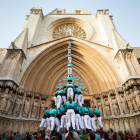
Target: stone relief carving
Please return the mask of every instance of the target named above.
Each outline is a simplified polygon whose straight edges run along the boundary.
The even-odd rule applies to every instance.
[[[5,110],[5,114],[7,114],[10,110],[14,102],[14,95],[12,90],[10,90],[9,94],[9,98],[7,102],[7,105]]]
[[[129,113],[129,109],[127,103],[127,102],[124,96],[122,95],[120,100],[122,109],[123,109],[123,113],[128,114]]]
[[[44,114],[45,110],[45,102],[43,100],[40,105],[40,118],[42,118]]]
[[[38,100],[36,99],[33,104],[32,117],[36,117],[37,113],[38,105]]]
[[[134,111],[134,109],[131,102],[131,95],[130,94],[128,95],[127,93],[127,98],[130,111],[133,113]]]
[[[13,52],[13,50],[9,50],[8,53],[7,59],[14,60],[12,59],[16,59],[19,53],[19,52],[14,50]]]
[[[135,96],[136,103],[139,109],[140,107],[140,92],[138,88],[139,87],[134,86],[134,93],[136,97]]]
[[[27,116],[29,112],[30,108],[30,99],[28,97],[25,102],[23,113],[23,114]]]
[[[115,115],[119,114],[119,110],[118,103],[115,97],[113,100],[112,98],[112,104],[114,112]]]
[[[5,108],[7,104],[9,98],[8,91],[9,93],[9,88],[6,88],[5,92],[3,93],[2,93],[1,97],[0,110],[2,113],[5,111]]]
[[[86,39],[86,32],[80,27],[76,25],[70,24],[66,24],[62,25],[53,31],[53,38],[54,40],[64,37],[69,36],[69,35],[83,39]]]
[[[105,102],[104,102],[106,114],[107,116],[111,116],[111,112],[110,105],[109,101],[106,99],[105,98]]]
[[[130,95],[130,99],[132,104],[135,111],[139,109],[138,108],[136,104],[135,97],[136,99],[136,96],[133,91]]]
[[[20,108],[22,104],[22,96],[19,96],[16,100],[13,113],[16,115],[18,115],[18,114],[20,110]]]

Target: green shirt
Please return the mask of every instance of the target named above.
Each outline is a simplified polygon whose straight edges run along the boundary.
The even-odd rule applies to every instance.
[[[55,95],[59,94],[59,89],[55,94],[57,94]]]
[[[60,94],[64,94],[64,90],[60,90],[59,92]]]
[[[99,111],[96,107],[93,111],[95,111],[92,113],[96,115],[99,114]],[[97,113],[94,113],[95,112]]]
[[[76,108],[76,104],[77,105],[73,100],[70,104],[70,101],[64,103],[66,107],[66,108],[71,107]]]
[[[88,137],[91,137],[87,134],[83,134],[80,138],[82,140],[88,140]]]
[[[22,139],[22,137],[18,136],[17,135],[16,140]]]

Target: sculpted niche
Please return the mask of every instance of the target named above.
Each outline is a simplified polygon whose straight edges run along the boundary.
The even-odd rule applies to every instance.
[[[124,114],[128,114],[129,112],[129,110],[127,102],[124,96],[122,95],[120,99],[122,109]]]
[[[14,115],[18,115],[22,104],[22,96],[19,96],[16,100],[13,113]]]
[[[42,118],[44,114],[45,110],[45,102],[43,100],[40,105],[40,118]]]
[[[32,115],[33,118],[35,118],[37,114],[38,104],[38,99],[36,99],[33,104]]]
[[[25,101],[24,110],[23,111],[23,115],[27,116],[29,112],[30,108],[30,101],[29,96]]]
[[[104,103],[105,107],[106,116],[111,116],[110,102],[109,104],[109,102],[106,98]]]
[[[120,114],[119,113],[119,110],[118,103],[116,99],[117,98],[113,98],[112,100],[112,104],[115,116],[116,115]]]

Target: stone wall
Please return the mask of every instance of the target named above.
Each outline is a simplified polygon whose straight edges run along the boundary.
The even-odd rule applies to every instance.
[[[0,81],[0,127],[1,132],[9,131],[11,130],[15,131],[19,130],[22,133],[29,130],[32,131],[36,131],[38,127],[43,115],[44,115],[45,107],[48,106],[50,107],[52,104],[52,96],[47,96],[47,95],[31,91],[26,91],[22,88],[17,86],[13,81],[7,80],[9,81]],[[94,104],[96,105],[100,112],[102,117],[102,122],[105,130],[109,129],[110,127],[117,131],[121,130],[122,131],[128,131],[126,130],[132,131],[136,134],[136,130],[139,128],[140,112],[140,90],[139,92],[140,86],[140,79],[130,79],[121,87],[100,93],[94,94],[96,95],[91,96],[90,102],[91,106]],[[97,126],[97,121],[96,124]]]

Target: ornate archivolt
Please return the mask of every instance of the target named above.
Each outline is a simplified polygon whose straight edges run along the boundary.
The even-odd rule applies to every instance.
[[[34,60],[30,65],[24,74],[20,84],[28,89],[28,90],[32,89],[33,91],[43,93],[41,94],[53,95],[54,88],[57,83],[62,75],[67,71],[67,40],[64,41],[60,42],[53,45],[49,48],[44,51],[40,54]],[[73,47],[72,51],[73,59],[73,71],[75,71],[83,80],[89,91],[89,94],[94,95],[92,94],[101,93],[102,91],[106,91],[110,89],[113,89],[117,87],[121,84],[120,80],[117,74],[114,69],[106,59],[94,49],[86,45],[76,41],[72,41]],[[29,82],[32,81],[34,82]]]
[[[69,35],[79,38],[87,40],[91,40],[89,39],[91,38],[93,34],[93,30],[91,26],[86,22],[82,20],[75,18],[63,18],[58,20],[57,20],[53,22],[47,27],[46,34],[48,39],[50,40],[54,40],[59,39],[63,37],[69,36]]]

